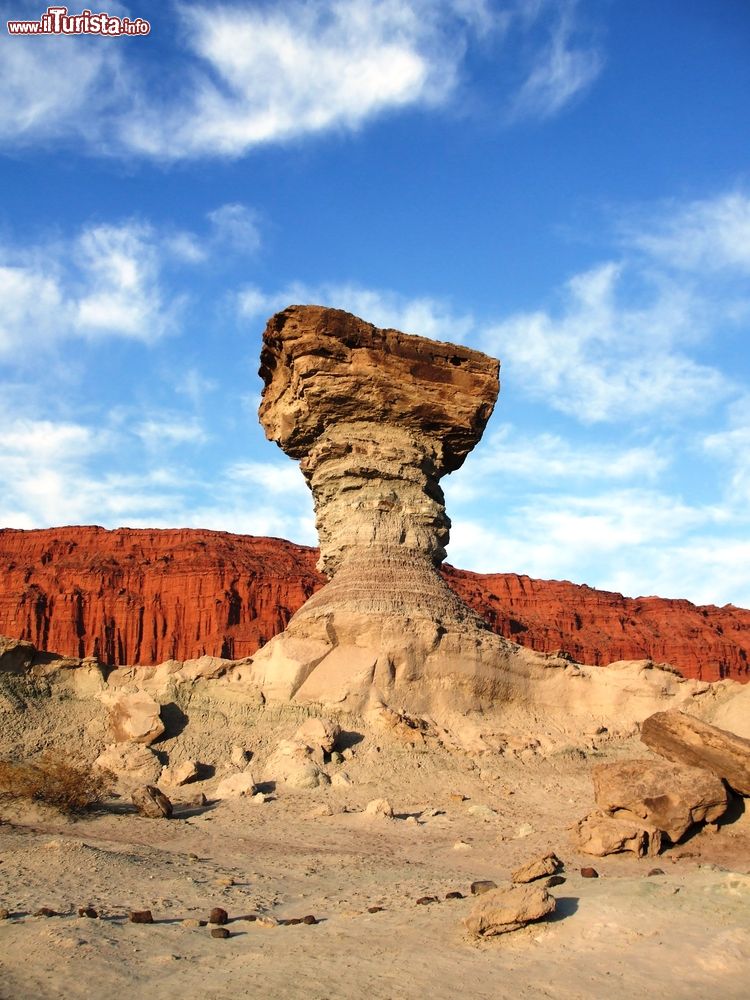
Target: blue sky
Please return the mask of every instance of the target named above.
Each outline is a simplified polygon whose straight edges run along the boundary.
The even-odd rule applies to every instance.
[[[0,526],[29,528],[69,524],[202,527],[315,542],[312,504],[297,467],[265,439],[257,423],[259,340],[268,315],[293,302],[316,302],[348,309],[377,324],[477,347],[502,359],[500,399],[482,444],[444,485],[453,525],[449,561],[464,568],[563,579],[624,592],[750,606],[750,9],[746,0],[352,0],[103,4],[109,13],[149,19],[149,37],[11,37],[4,21],[39,16],[47,5],[0,1],[0,412]]]

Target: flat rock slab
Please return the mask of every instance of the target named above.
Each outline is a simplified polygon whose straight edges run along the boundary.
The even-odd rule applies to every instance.
[[[695,823],[703,821],[712,822],[720,818],[726,810],[728,802],[726,789],[721,780],[705,770],[680,764],[666,763],[644,759],[597,765],[592,771],[596,804],[607,816],[629,820],[640,820],[642,824],[660,830],[675,842]]]
[[[490,937],[517,930],[529,923],[543,918],[555,910],[556,900],[543,888],[531,885],[520,885],[505,889],[495,889],[482,895],[468,917],[463,920],[468,932],[476,937]]]
[[[641,728],[641,740],[648,747],[668,760],[704,769],[724,780],[736,791],[745,796],[750,796],[750,740],[714,726],[681,712],[657,712],[645,720]]]

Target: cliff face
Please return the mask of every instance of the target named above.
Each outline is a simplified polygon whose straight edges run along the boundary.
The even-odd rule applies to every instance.
[[[246,657],[284,628],[292,615],[326,581],[315,569],[318,550],[279,540],[192,529],[119,529],[111,532],[98,527],[71,527],[29,531],[0,529],[0,634],[31,641],[39,648],[77,656],[96,655],[109,664],[156,663],[172,658],[182,660],[207,653],[235,658]],[[697,607],[689,602],[651,597],[634,599],[565,582],[536,580],[512,574],[476,574],[446,566],[443,573],[450,587],[500,634],[539,651],[564,650],[583,663],[603,664],[620,659],[650,658],[674,664],[687,676],[708,681],[728,677],[750,681],[750,611],[731,607]]]

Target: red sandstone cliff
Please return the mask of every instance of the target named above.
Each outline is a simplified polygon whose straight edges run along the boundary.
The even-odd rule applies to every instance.
[[[31,640],[38,648],[79,656],[94,654],[109,664],[150,663],[194,657],[206,653],[238,658],[248,655],[284,627],[293,613],[324,581],[315,569],[317,550],[280,540],[193,529],[121,529],[110,531],[96,527],[69,527],[41,530],[0,529],[0,634]],[[697,607],[689,602],[652,597],[634,599],[565,582],[536,580],[513,574],[478,574],[446,567],[445,576],[451,587],[499,633],[540,651],[564,650],[583,663],[604,664],[617,659],[651,658],[675,664],[685,675],[712,681],[726,676],[750,681],[750,611],[731,607]]]

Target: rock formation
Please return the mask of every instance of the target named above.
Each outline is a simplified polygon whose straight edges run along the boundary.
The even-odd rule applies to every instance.
[[[109,665],[156,664],[171,658],[182,660],[208,655],[238,658],[249,656],[288,624],[289,619],[326,580],[315,568],[318,550],[279,540],[196,529],[104,529],[95,526],[30,530],[0,529],[0,634],[33,642],[37,648],[79,657],[96,655]],[[478,574],[444,565],[441,572],[448,585],[499,634],[541,652],[563,651],[580,662],[603,665],[615,660],[650,659],[675,665],[686,677],[711,681],[726,677],[747,682],[750,653],[750,611],[732,607],[697,607],[689,602],[652,597],[633,599],[566,582],[537,580],[514,574]],[[735,722],[727,720],[726,727],[739,732]]]

